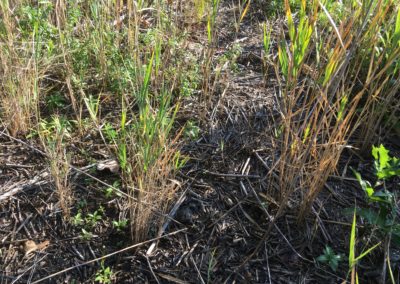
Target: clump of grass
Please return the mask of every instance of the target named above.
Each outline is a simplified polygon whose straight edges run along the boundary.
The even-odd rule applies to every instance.
[[[378,93],[384,98],[391,99],[392,91],[396,92],[397,88],[395,83],[384,92],[376,86],[374,82],[387,82],[396,76],[393,69],[388,73],[390,67],[399,60],[399,51],[396,46],[389,57],[381,56],[376,57],[375,49],[369,47],[379,45],[379,39],[373,36],[377,29],[383,29],[390,23],[394,12],[398,10],[398,5],[391,1],[371,1],[351,4],[343,3],[339,10],[347,16],[345,21],[332,12],[329,7],[337,8],[332,1],[314,1],[308,5],[302,0],[297,22],[294,18],[289,3],[285,0],[285,4],[289,41],[282,35],[278,50],[279,63],[276,68],[281,87],[281,94],[278,99],[281,107],[281,126],[282,132],[278,140],[280,157],[276,165],[279,175],[281,207],[277,215],[282,214],[289,199],[295,195],[300,196],[299,220],[303,220],[329,176],[335,169],[340,156],[349,139],[359,126],[370,119],[370,107]]]
[[[0,95],[1,101],[0,105],[1,113],[1,118],[8,127],[11,135],[26,134],[31,126],[34,125],[36,116],[39,99],[39,90],[38,85],[41,72],[38,69],[38,39],[40,36],[39,18],[45,13],[40,10],[35,13],[31,11],[24,11],[31,16],[31,24],[37,27],[26,34],[21,34],[21,23],[16,20],[16,15],[12,13],[13,5],[8,1],[2,1],[0,4],[0,74]]]
[[[400,53],[400,6],[389,0],[388,3],[374,3],[373,9],[380,11],[376,15],[368,31],[368,35],[365,39],[366,43],[369,41],[372,45],[365,47],[364,55],[369,57],[369,65],[364,64],[365,71],[363,75],[363,79],[366,83],[368,89],[366,90],[367,94],[366,102],[363,108],[360,121],[361,124],[359,136],[362,152],[368,152],[371,146],[379,140],[385,138],[399,121],[400,101],[398,95],[400,88]]]
[[[213,79],[215,82],[217,78],[211,78],[212,70],[212,58],[215,52],[217,39],[216,34],[217,19],[220,2],[220,0],[211,0],[208,8],[207,23],[207,48],[204,49],[202,68],[203,83],[202,86],[202,101],[206,103],[205,107],[207,108],[211,101],[213,90]]]
[[[72,191],[69,183],[70,161],[70,157],[66,150],[65,143],[70,134],[71,127],[70,123],[66,120],[55,115],[50,122],[42,121],[39,126],[39,131],[38,133],[49,162],[50,172],[58,198],[60,207],[66,220],[70,219],[70,206],[72,205],[73,197]]]
[[[150,230],[155,228],[163,222],[163,217],[173,196],[178,184],[173,178],[175,173],[184,163],[180,156],[177,146],[178,135],[175,139],[171,139],[171,132],[179,105],[171,106],[172,94],[163,86],[157,97],[152,96],[150,90],[152,75],[156,76],[165,66],[160,66],[161,46],[157,43],[144,71],[143,81],[137,94],[136,100],[139,111],[138,115],[134,115],[124,108],[122,112],[120,138],[117,147],[124,179],[131,197],[130,201],[131,230],[134,241],[141,241],[150,234]],[[132,114],[132,125],[127,125],[127,114]]]
[[[162,3],[156,3],[156,9],[153,15],[154,22],[145,35],[139,34],[132,39],[137,41],[134,53],[119,53],[118,60],[121,65],[119,71],[116,75],[120,84],[115,86],[121,94],[121,114],[119,124],[112,132],[114,137],[109,142],[118,158],[121,167],[123,184],[129,196],[126,207],[129,211],[132,239],[136,242],[141,241],[154,234],[158,227],[164,220],[165,213],[179,184],[174,178],[175,173],[184,164],[185,159],[180,157],[178,140],[180,136],[180,131],[176,135],[173,128],[176,115],[179,109],[179,97],[187,94],[187,90],[180,90],[181,84],[190,80],[184,72],[193,66],[185,66],[178,48],[184,44],[184,38],[179,35],[180,31],[172,20],[169,15],[162,13]],[[135,29],[135,21],[130,25],[120,26],[120,41],[130,41],[125,35],[140,32]],[[93,122],[98,120],[97,110],[90,112],[90,109],[98,110],[96,103],[92,108],[86,99],[89,112],[93,113]],[[135,11],[131,21],[141,18],[141,9]]]
[[[0,75],[1,119],[14,135],[30,132],[38,133],[49,160],[50,169],[64,215],[68,215],[73,194],[68,183],[70,157],[66,154],[67,130],[60,117],[73,118],[76,123],[74,138],[97,137],[97,131],[111,155],[118,157],[122,173],[122,189],[127,197],[125,209],[129,211],[133,239],[137,241],[146,238],[152,230],[156,230],[179,183],[174,180],[174,175],[185,161],[180,156],[178,139],[181,133],[174,128],[174,120],[179,108],[180,97],[191,95],[200,80],[198,76],[199,65],[194,59],[187,60],[185,26],[179,24],[181,19],[172,10],[174,6],[164,1],[59,1],[55,3],[48,1],[7,1],[0,2]],[[208,19],[210,26],[209,33],[214,39],[215,31],[215,20],[219,1],[214,1],[212,13]],[[208,1],[196,1],[197,21],[201,21],[209,6]],[[103,109],[113,110],[122,113],[118,121],[107,121]],[[55,104],[46,107],[46,102],[55,99]]]

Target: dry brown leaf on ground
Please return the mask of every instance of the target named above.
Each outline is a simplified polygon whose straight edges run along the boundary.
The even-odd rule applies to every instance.
[[[25,242],[23,246],[23,249],[25,253],[25,256],[29,255],[29,254],[38,250],[45,249],[50,243],[49,239],[38,244],[34,243],[36,242],[32,240],[29,240]]]
[[[118,161],[114,159],[108,159],[110,160],[100,161],[97,165],[97,170],[102,171],[107,169],[111,172],[114,173],[118,173],[118,172],[120,168]]]

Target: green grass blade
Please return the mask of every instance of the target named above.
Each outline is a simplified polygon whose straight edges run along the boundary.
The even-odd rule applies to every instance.
[[[364,252],[356,258],[355,257],[354,261],[357,262],[367,255],[373,250],[381,244],[381,242],[378,243]]]
[[[400,6],[399,4],[396,20],[395,29],[393,37],[393,47],[400,46]]]
[[[352,269],[355,263],[355,253],[356,235],[356,210],[354,210],[353,219],[352,225],[350,238],[349,253],[349,268]]]
[[[269,54],[270,48],[271,33],[271,29],[266,27],[268,26],[266,24],[265,22],[263,25],[263,44],[265,55],[266,57]]]
[[[139,103],[139,105],[143,105],[147,100],[148,95],[148,91],[150,83],[151,75],[153,67],[153,64],[155,52],[153,51],[149,62],[146,68],[146,71],[142,87],[140,94]]]

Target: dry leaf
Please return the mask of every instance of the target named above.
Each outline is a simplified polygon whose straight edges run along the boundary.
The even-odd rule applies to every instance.
[[[37,250],[40,250],[45,248],[51,243],[49,242],[51,241],[47,240],[38,244],[36,244],[33,240],[29,240],[25,242],[23,248],[25,252],[25,256],[26,256],[31,253]]]
[[[102,161],[97,164],[97,170],[102,171],[106,169],[107,169],[113,173],[118,173],[120,167],[118,161],[114,159],[110,159],[108,160]]]

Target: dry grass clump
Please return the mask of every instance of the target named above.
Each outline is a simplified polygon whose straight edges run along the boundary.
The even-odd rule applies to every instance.
[[[279,97],[281,108],[281,132],[278,138],[280,157],[276,164],[276,169],[279,174],[279,179],[281,206],[278,215],[282,214],[289,199],[296,194],[300,195],[299,220],[303,220],[329,176],[335,169],[341,153],[348,145],[349,139],[359,126],[363,124],[366,131],[362,132],[362,139],[369,139],[385,114],[378,110],[377,105],[384,106],[390,105],[398,110],[398,103],[394,100],[399,84],[392,79],[398,77],[399,47],[396,29],[400,28],[400,23],[393,24],[399,17],[398,4],[392,1],[365,1],[353,5],[336,3],[336,1],[314,1],[308,5],[303,0],[296,20],[293,16],[288,1],[285,1],[289,41],[282,36],[279,46],[279,66],[275,66],[283,76],[278,75],[281,83],[281,93]],[[380,35],[385,34],[390,41],[382,41]]]
[[[146,169],[141,166],[142,158],[138,156],[133,162],[133,165],[138,165],[132,171],[131,175],[127,174],[125,177],[129,184],[133,184],[137,186],[136,188],[130,188],[131,195],[136,199],[130,199],[130,206],[131,230],[133,235],[133,239],[138,242],[145,239],[150,235],[157,233],[155,230],[160,230],[162,225],[166,220],[166,214],[171,201],[173,200],[175,191],[179,188],[180,183],[173,179],[176,172],[177,168],[173,161],[177,161],[176,150],[171,141],[165,141],[171,145],[168,150],[164,152]]]
[[[0,36],[0,105],[1,112],[0,113],[1,118],[6,124],[11,134],[14,136],[18,134],[26,134],[34,121],[37,112],[38,98],[38,90],[37,86],[38,80],[38,73],[35,52],[34,36],[32,35],[28,41],[22,41],[17,30],[17,21],[13,15],[10,7],[8,1],[2,1],[0,4],[1,31]]]
[[[73,202],[73,194],[71,189],[69,180],[70,166],[70,155],[67,153],[65,144],[67,139],[70,136],[68,126],[57,116],[50,121],[41,121],[39,128],[39,136],[48,159],[50,172],[56,192],[58,197],[59,205],[62,211],[65,220],[69,220],[70,216],[70,208]]]

